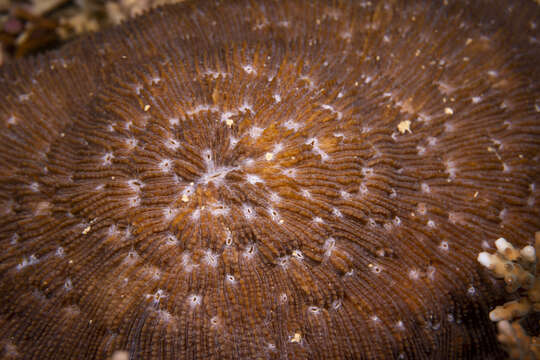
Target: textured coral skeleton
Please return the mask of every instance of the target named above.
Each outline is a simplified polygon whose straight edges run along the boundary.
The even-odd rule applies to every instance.
[[[202,1],[159,8],[123,25],[77,40],[54,52],[0,67],[0,349],[3,359],[101,359],[128,355],[130,359],[499,359],[505,356],[488,313],[509,296],[477,261],[478,253],[496,248],[492,240],[502,237],[521,248],[540,225],[540,9],[531,1],[345,1]]]
[[[528,316],[540,312],[540,278],[539,274],[540,242],[540,232],[536,232],[534,246],[528,245],[519,250],[503,238],[498,239],[495,244],[498,250],[494,255],[487,252],[480,253],[478,257],[479,262],[494,273],[497,278],[503,278],[508,292],[512,293],[517,291],[521,288],[525,291],[519,299],[513,300],[497,307],[489,313],[490,320],[497,322],[499,334],[498,338],[501,343],[505,345],[511,359],[532,360],[540,358],[540,339],[538,335],[528,335],[521,322]]]

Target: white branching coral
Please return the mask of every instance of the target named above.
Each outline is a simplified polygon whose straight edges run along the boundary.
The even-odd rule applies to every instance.
[[[511,301],[497,307],[490,312],[489,316],[492,321],[496,322],[499,333],[498,340],[506,349],[511,359],[518,359],[529,360],[540,359],[540,337],[527,334],[522,325],[522,320],[527,316],[540,310],[540,277],[537,265],[540,261],[540,232],[535,233],[535,246],[528,245],[519,250],[502,237],[495,242],[497,252],[493,254],[482,252],[478,255],[478,261],[487,268],[498,278],[504,278],[507,292],[515,292],[521,289],[523,293],[519,299]]]

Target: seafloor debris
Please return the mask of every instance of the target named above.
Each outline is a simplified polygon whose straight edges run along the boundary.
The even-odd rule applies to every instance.
[[[130,17],[136,16],[141,14],[146,10],[163,4],[180,2],[183,0],[117,0],[115,1],[107,1],[105,5],[106,12],[109,22],[116,24]]]
[[[540,336],[529,334],[522,324],[527,318],[540,311],[540,277],[537,265],[540,258],[540,232],[535,232],[535,246],[528,245],[519,250],[503,238],[498,239],[495,243],[498,252],[492,254],[485,252],[480,253],[478,257],[479,262],[493,272],[494,276],[498,278],[504,278],[507,292],[523,292],[520,297],[495,308],[489,315],[491,320],[497,322],[499,334],[498,339],[508,352],[511,359],[531,360],[540,358]]]
[[[137,15],[151,8],[168,3],[179,2],[183,0],[109,0],[105,1],[95,0],[34,0],[30,1],[12,0],[0,0],[0,65],[13,58],[19,58],[54,48],[83,33],[92,32],[112,24],[117,24],[126,19]]]

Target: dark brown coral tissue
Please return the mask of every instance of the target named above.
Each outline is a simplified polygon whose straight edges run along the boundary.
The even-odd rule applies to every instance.
[[[493,279],[476,259],[479,252],[492,251],[499,236],[519,246],[530,243],[540,224],[540,8],[532,1],[256,1],[202,1],[160,8],[116,28],[72,42],[58,51],[0,68],[0,357],[12,359],[105,359],[122,350],[133,359],[498,359],[505,357],[487,314],[507,298],[502,281]]]

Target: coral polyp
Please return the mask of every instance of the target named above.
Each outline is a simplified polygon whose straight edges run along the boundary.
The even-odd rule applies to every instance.
[[[478,253],[495,248],[492,240],[502,237],[522,248],[540,226],[540,85],[539,8],[533,1],[475,1],[282,1],[193,1],[162,7],[114,28],[82,38],[41,57],[17,61],[0,68],[0,339],[4,358],[67,359],[126,357],[133,359],[354,359],[494,359],[504,357],[488,312],[506,296],[503,286],[489,277],[476,260]]]

